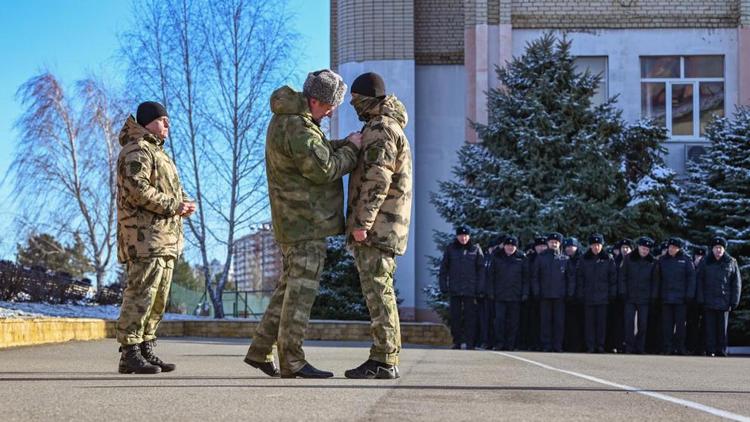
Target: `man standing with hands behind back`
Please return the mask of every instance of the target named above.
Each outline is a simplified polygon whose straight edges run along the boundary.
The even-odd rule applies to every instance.
[[[122,146],[117,165],[117,226],[118,260],[127,266],[127,282],[117,326],[117,339],[121,346],[121,357],[118,369],[120,373],[152,374],[173,371],[176,365],[163,362],[154,354],[156,331],[166,309],[175,261],[183,251],[183,235],[182,218],[188,218],[197,208],[183,190],[176,168],[163,146],[169,133],[170,124],[166,109],[161,104],[154,102],[143,102],[138,107],[136,117],[130,116],[126,121],[119,135],[119,141]]]

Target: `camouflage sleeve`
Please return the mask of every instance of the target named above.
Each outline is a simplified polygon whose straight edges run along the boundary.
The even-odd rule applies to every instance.
[[[334,148],[332,143],[323,139],[311,129],[300,123],[299,127],[293,129],[289,139],[292,158],[296,166],[304,177],[316,184],[323,184],[340,179],[354,169],[357,161],[358,149],[353,143],[347,141],[346,145],[342,145],[338,148]]]
[[[153,162],[153,159],[150,153],[143,149],[139,148],[131,151],[124,155],[118,167],[118,174],[121,182],[120,186],[126,199],[135,206],[141,207],[153,213],[168,216],[172,216],[176,214],[179,204],[178,199],[167,195],[157,190],[150,182],[150,174]]]
[[[353,204],[354,229],[370,230],[390,188],[391,179],[395,169],[397,156],[397,148],[394,142],[384,130],[369,129],[363,135],[362,143],[364,147],[362,157],[364,170],[362,176],[360,187],[360,193],[357,203]]]
[[[343,147],[348,146],[353,146],[356,148],[348,139],[343,139],[339,140],[331,140],[329,141],[332,147],[335,151]]]
[[[184,190],[184,186],[181,190],[182,201],[187,202],[195,202],[195,199]]]

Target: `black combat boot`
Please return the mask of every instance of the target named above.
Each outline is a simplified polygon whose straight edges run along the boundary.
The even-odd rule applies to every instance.
[[[396,365],[390,365],[369,359],[357,368],[356,368],[345,371],[345,377],[353,379],[395,379],[400,377],[399,371]]]
[[[126,374],[156,374],[161,372],[161,367],[150,364],[143,356],[142,357],[139,345],[132,345],[128,346],[121,346],[120,348],[121,356],[118,369],[119,373]]]
[[[176,365],[174,364],[164,362],[158,357],[154,353],[154,349],[156,346],[156,340],[151,340],[149,341],[145,341],[140,344],[140,350],[143,357],[149,363],[156,366],[160,368],[162,372],[170,372],[176,369]]]

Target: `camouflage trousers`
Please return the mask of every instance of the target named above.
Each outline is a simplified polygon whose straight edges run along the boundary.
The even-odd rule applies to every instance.
[[[123,345],[132,345],[155,339],[158,326],[161,321],[167,305],[175,261],[174,257],[155,257],[127,261],[127,286],[123,293],[123,299],[119,317],[116,327],[118,342]]]
[[[395,365],[399,364],[399,355],[401,348],[401,341],[400,324],[395,292],[393,276],[396,268],[394,254],[377,248],[365,245],[354,245],[352,249],[359,275],[361,285],[371,318],[371,333],[373,341],[370,351],[370,359],[387,364]]]
[[[302,346],[312,307],[318,292],[320,279],[326,256],[326,239],[321,239],[280,245],[283,269],[281,278],[262,319],[256,330],[247,354],[248,359],[258,362],[273,362],[273,347],[276,343],[279,357],[279,366],[282,374],[290,374],[298,371],[307,364]]]

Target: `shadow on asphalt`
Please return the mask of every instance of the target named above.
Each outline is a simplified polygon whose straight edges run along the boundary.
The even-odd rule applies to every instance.
[[[526,386],[448,386],[426,385],[395,385],[387,384],[388,381],[383,381],[382,385],[365,384],[349,385],[326,385],[322,384],[312,385],[292,385],[288,384],[278,385],[233,385],[229,384],[221,385],[144,385],[90,386],[82,386],[78,388],[91,389],[143,388],[242,388],[261,389],[270,388],[293,389],[374,389],[401,390],[434,390],[457,391],[526,391],[533,392],[537,391],[588,392],[601,392],[624,393],[640,392],[673,393],[717,394],[738,395],[750,395],[750,391],[706,390],[662,389],[647,389],[627,390],[612,388],[560,387]],[[336,377],[332,379],[346,380],[346,378]],[[115,378],[111,380],[122,380],[122,378]],[[380,383],[380,380],[372,382]]]
[[[387,381],[376,380],[371,384],[352,384],[348,385],[334,384],[305,384],[306,380],[295,380],[300,384],[257,385],[215,384],[211,385],[201,384],[145,385],[141,383],[99,386],[81,386],[77,388],[94,389],[140,388],[271,388],[294,389],[381,389],[404,390],[435,390],[458,391],[531,391],[600,392],[629,393],[634,392],[679,393],[745,395],[750,395],[750,391],[738,390],[673,389],[638,389],[633,391],[616,388],[578,387],[520,386],[481,386],[415,385],[391,384]],[[94,372],[86,373],[79,377],[57,377],[52,375],[59,375],[75,374],[71,372],[0,372],[0,382],[47,382],[54,381],[65,382],[88,381],[199,381],[224,381],[228,380],[249,381],[265,380],[271,382],[291,382],[287,380],[283,381],[264,376],[246,377],[186,376],[182,377],[157,375],[153,376],[136,376],[130,375],[114,376],[110,373]],[[31,376],[23,377],[1,377],[4,375],[48,375],[36,377]],[[342,377],[335,377],[334,380],[348,380]],[[91,376],[100,374],[104,376]]]

